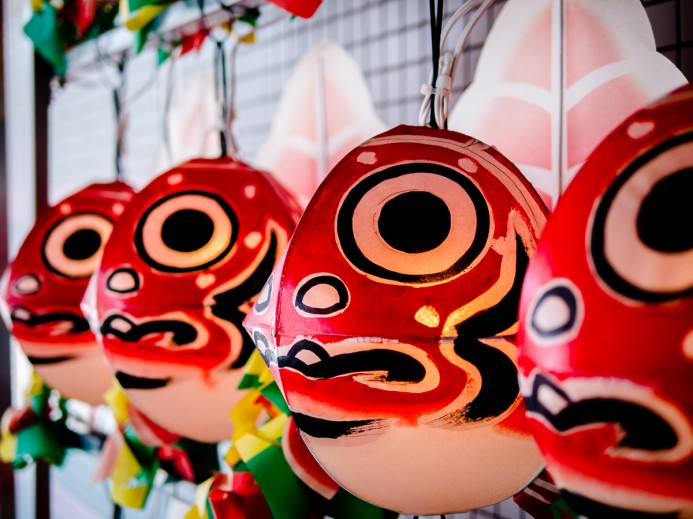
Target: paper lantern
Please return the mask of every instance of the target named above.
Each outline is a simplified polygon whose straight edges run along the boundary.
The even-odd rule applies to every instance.
[[[2,290],[6,322],[41,378],[66,398],[75,398],[94,405],[102,403],[102,395],[112,383],[112,374],[94,335],[80,308],[80,304],[92,274],[98,265],[103,246],[110,234],[113,223],[123,211],[133,194],[133,190],[121,181],[103,184],[92,184],[43,211],[26,237],[13,261],[6,272]]]
[[[647,104],[686,83],[685,77],[667,58],[656,51],[655,40],[641,0],[604,1],[600,0],[509,0],[499,15],[484,44],[474,79],[453,110],[449,122],[450,129],[470,134],[496,147],[519,167],[551,208],[594,148],[624,119]]]
[[[688,87],[635,114],[616,129],[592,154],[556,208],[529,269],[523,291],[520,313],[522,385],[536,438],[550,472],[577,512],[591,517],[624,517],[628,514],[686,516],[693,512],[693,243],[690,232],[690,196],[693,191],[693,88]]]
[[[308,207],[286,252],[244,323],[279,384],[308,447],[332,478],[354,495],[384,508],[423,515],[462,511],[498,502],[523,488],[541,468],[540,456],[523,421],[524,406],[518,391],[515,337],[520,282],[546,215],[540,199],[512,164],[491,147],[458,133],[402,125],[372,139],[350,152],[324,180]]]
[[[321,4],[323,0],[269,0],[274,4],[294,15],[304,18],[309,18],[313,16],[315,12]]]
[[[277,257],[284,248],[300,214],[299,206],[282,187],[267,174],[230,159],[196,159],[168,171],[155,179],[137,194],[114,230],[100,266],[96,289],[101,338],[118,380],[134,404],[156,423],[172,432],[198,441],[215,442],[231,438],[229,413],[239,395],[236,389],[242,373],[241,368],[253,350],[253,344],[243,331],[241,323],[249,306],[271,272]]]
[[[329,41],[320,41],[309,49],[296,66],[284,89],[269,137],[257,152],[256,163],[262,168],[271,172],[298,197],[300,202],[305,206],[329,171],[350,151],[361,143],[386,129],[385,125],[376,115],[368,86],[358,65],[350,55],[339,44]]]

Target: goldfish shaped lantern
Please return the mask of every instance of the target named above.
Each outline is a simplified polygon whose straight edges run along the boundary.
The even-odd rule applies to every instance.
[[[676,88],[686,84],[686,78],[667,57],[657,52],[654,35],[645,8],[640,0],[603,1],[599,0],[509,0],[503,7],[484,43],[473,81],[460,98],[450,116],[450,129],[472,134],[497,148],[516,164],[552,208],[594,148],[628,116]]]
[[[689,517],[693,512],[693,240],[687,226],[691,223],[689,198],[693,188],[693,88],[686,86],[627,119],[596,148],[556,208],[529,268],[521,300],[520,329],[522,386],[535,436],[550,472],[576,513],[590,517]]]
[[[123,212],[134,192],[129,186],[121,182],[92,184],[43,211],[26,237],[15,258],[6,272],[2,291],[6,321],[38,374],[49,386],[57,390],[66,398],[75,398],[94,405],[102,403],[102,396],[112,383],[112,373],[94,334],[91,330],[80,306],[91,276],[98,265],[104,245],[110,235],[113,223]]]
[[[263,286],[294,228],[300,214],[300,207],[271,176],[231,159],[196,159],[178,166],[156,178],[133,199],[115,228],[99,270],[96,289],[96,305],[102,341],[119,382],[135,405],[156,423],[174,433],[202,442],[216,442],[230,438],[232,430],[229,413],[241,394],[236,389],[242,375],[242,367],[253,349],[253,343],[243,330],[241,323],[254,298]]]
[[[517,378],[515,336],[520,285],[528,260],[547,215],[538,195],[512,164],[494,149],[460,133],[401,125],[370,140],[350,152],[327,177],[308,206],[288,248],[244,323],[277,380],[309,449],[332,478],[354,495],[378,506],[408,514],[430,515],[468,510],[500,501],[524,487],[541,469],[540,455],[525,425]]]

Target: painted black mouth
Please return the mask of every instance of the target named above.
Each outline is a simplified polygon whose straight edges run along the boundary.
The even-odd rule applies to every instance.
[[[278,248],[278,239],[275,232],[271,230],[268,249],[258,266],[250,277],[237,286],[227,291],[217,294],[213,297],[214,303],[211,307],[211,312],[215,317],[232,323],[240,332],[243,339],[243,343],[239,357],[231,364],[230,368],[235,369],[244,366],[251,354],[255,348],[254,342],[241,324],[247,315],[240,308],[254,297],[260,293],[271,274],[277,258]]]
[[[679,441],[676,431],[667,420],[652,410],[637,403],[609,397],[595,398],[573,401],[558,384],[541,374],[537,374],[534,379],[530,394],[525,397],[528,410],[542,417],[559,433],[567,433],[581,426],[612,423],[618,426],[623,435],[615,445],[619,447],[649,451],[669,450],[675,447]],[[561,410],[555,414],[542,403],[539,397],[540,391],[545,394],[552,393],[552,398],[561,403]]]
[[[157,389],[165,386],[171,382],[171,378],[165,378],[161,379],[141,377],[128,374],[121,371],[117,371],[115,376],[121,386],[125,389]]]
[[[302,340],[294,344],[286,355],[277,358],[277,363],[280,368],[289,368],[299,372],[307,377],[322,380],[345,375],[353,375],[374,372],[385,372],[381,377],[383,382],[409,383],[415,384],[422,381],[426,373],[424,366],[414,358],[404,353],[386,349],[378,349],[341,354],[330,356],[321,345],[309,340]],[[307,363],[297,357],[303,351],[309,351],[319,359],[313,363]]]
[[[397,351],[380,349],[341,354],[330,356],[321,345],[309,340],[302,340],[294,344],[286,355],[277,358],[276,362],[280,368],[288,368],[314,379],[323,380],[345,375],[353,375],[377,372],[377,377],[383,382],[408,383],[414,384],[422,381],[426,373],[424,366],[411,356]],[[336,439],[340,437],[371,432],[387,427],[393,420],[373,419],[340,421],[324,419],[298,413],[291,413],[298,428],[305,433],[316,438]],[[316,362],[307,363],[297,357],[303,352],[309,352],[317,358]],[[270,358],[265,358],[265,362],[275,362],[272,351],[268,347],[265,351]]]
[[[384,420],[380,419],[337,421],[322,419],[303,414],[292,412],[291,415],[295,421],[297,427],[304,433],[316,438],[320,438],[335,439],[340,437],[361,434],[385,428],[393,420]]]
[[[529,261],[527,250],[519,235],[516,235],[516,260],[513,284],[500,301],[495,305],[470,317],[456,326],[458,336],[454,341],[454,350],[457,355],[477,368],[481,376],[481,386],[476,397],[463,408],[438,419],[445,423],[457,425],[469,422],[478,422],[498,417],[511,407],[519,395],[518,372],[514,362],[502,351],[482,342],[482,338],[497,337],[517,323],[520,296],[522,284]]]
[[[50,357],[46,357],[26,356],[32,365],[49,365],[56,364],[71,360],[75,358],[75,356],[66,355],[62,356]]]
[[[13,323],[19,323],[32,328],[42,325],[60,322],[69,322],[73,326],[66,332],[70,334],[76,334],[90,330],[88,321],[83,316],[66,312],[56,312],[37,315],[25,308],[21,307],[16,307],[11,310],[11,319]]]
[[[110,315],[102,324],[100,331],[103,336],[111,335],[124,342],[137,342],[147,335],[161,333],[172,333],[172,340],[175,345],[182,346],[194,342],[198,335],[195,327],[188,323],[177,320],[153,320],[138,324],[123,316],[119,315]]]

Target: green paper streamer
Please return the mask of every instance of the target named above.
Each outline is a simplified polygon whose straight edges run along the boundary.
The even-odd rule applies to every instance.
[[[249,373],[245,373],[243,377],[238,385],[239,390],[256,388],[260,387],[260,380],[258,376],[254,374]]]
[[[60,441],[60,433],[59,429],[55,424],[39,422],[24,429],[17,434],[17,448],[16,459],[14,463],[15,468],[22,468],[33,462],[40,460],[58,466],[63,464],[66,454],[66,448]]]
[[[250,471],[263,493],[272,513],[274,519],[304,519],[310,515],[311,505],[309,497],[309,489],[295,475],[288,464],[280,447],[271,445],[245,463],[246,468]]]
[[[158,48],[157,49],[157,66],[160,66],[170,58],[172,53],[169,51],[160,47]]]
[[[368,503],[354,496],[345,490],[341,488],[331,500],[327,501],[326,510],[327,515],[335,519],[351,519],[355,518],[364,519],[394,519],[398,517],[399,513],[387,510]]]
[[[279,411],[286,415],[290,415],[290,411],[287,404],[282,395],[279,389],[277,384],[273,381],[260,391],[262,395],[266,398],[279,409]]]
[[[60,27],[57,16],[57,9],[49,3],[45,3],[41,12],[34,12],[31,18],[24,26],[24,32],[32,41],[37,52],[52,65],[58,75],[64,75],[67,67],[67,61],[65,55],[65,48],[63,40],[60,33]]]

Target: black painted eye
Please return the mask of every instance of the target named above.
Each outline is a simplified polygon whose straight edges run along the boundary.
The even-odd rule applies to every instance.
[[[297,312],[305,317],[326,317],[335,315],[344,311],[347,307],[349,303],[349,293],[346,286],[342,280],[335,276],[330,274],[321,273],[305,278],[297,287],[294,294],[294,304]]]
[[[528,315],[527,330],[533,341],[539,345],[550,346],[562,344],[576,336],[582,323],[584,312],[584,307],[580,292],[574,284],[565,278],[557,278],[548,283],[539,290],[532,301]]]
[[[103,216],[92,213],[83,213],[69,216],[62,220],[49,231],[43,243],[42,254],[45,263],[50,270],[59,275],[70,278],[81,278],[90,276],[98,265],[103,246],[110,234],[113,224]]]
[[[441,282],[460,273],[480,256],[490,239],[490,213],[485,199],[473,181],[462,173],[441,165],[429,163],[412,163],[395,166],[374,173],[357,183],[345,196],[338,211],[336,225],[337,240],[343,254],[356,269],[377,280],[411,284],[428,284]]]
[[[648,302],[665,302],[693,294],[693,207],[690,200],[693,192],[693,134],[689,133],[669,140],[641,155],[626,168],[609,187],[596,208],[590,241],[592,262],[599,277],[611,289],[619,294],[634,300]]]
[[[138,224],[135,237],[135,244],[139,253],[148,264],[157,269],[166,272],[185,272],[204,269],[218,262],[227,255],[235,243],[238,235],[238,220],[230,206],[221,197],[211,193],[196,191],[188,191],[174,194],[160,199],[147,210]]]

